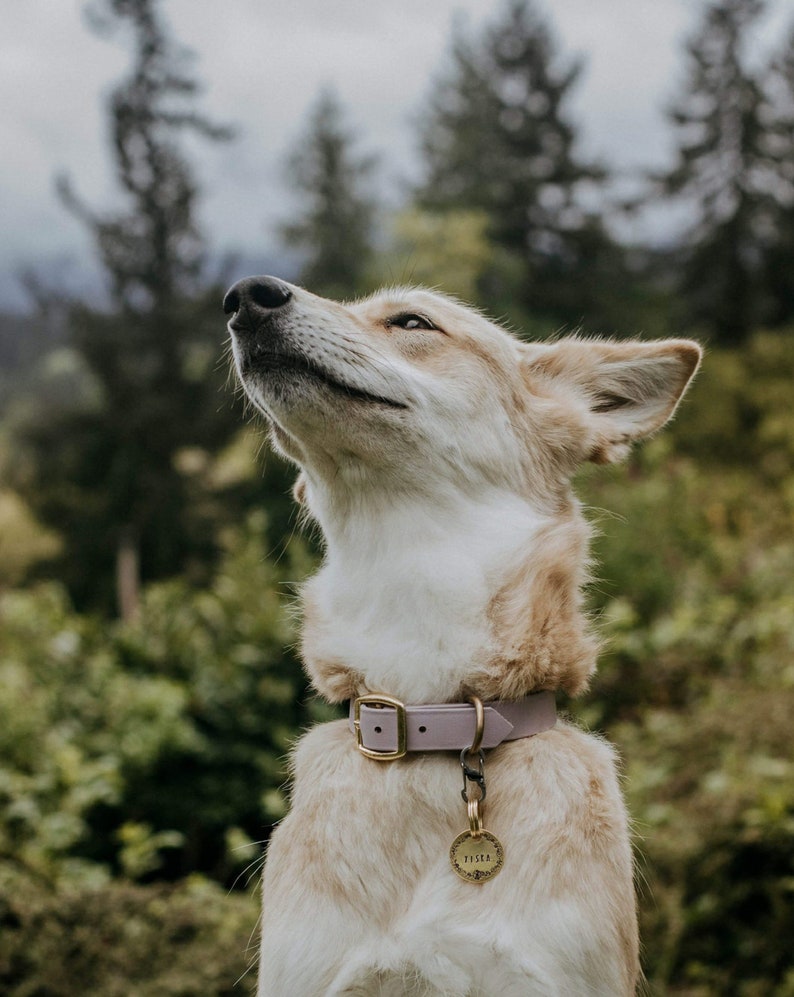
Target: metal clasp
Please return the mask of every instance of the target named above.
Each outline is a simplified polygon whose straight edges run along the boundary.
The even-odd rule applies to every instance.
[[[403,757],[407,751],[407,720],[405,704],[393,697],[379,694],[369,694],[355,698],[354,704],[354,717],[353,722],[356,735],[358,750],[366,757],[381,761],[391,761]],[[397,730],[397,746],[395,751],[379,751],[368,748],[363,744],[361,728],[361,707],[365,704],[381,708],[389,707],[395,710]]]
[[[469,766],[466,759],[469,749],[466,748],[462,750],[460,757],[460,762],[463,773],[463,788],[460,793],[465,803],[469,803],[469,791],[468,782],[474,783],[479,787],[480,791],[479,800],[484,801],[486,794],[486,790],[484,766],[484,754],[481,748],[478,754],[478,769],[474,769]]]
[[[470,695],[469,700],[475,708],[475,732],[471,746],[462,750],[460,754],[460,762],[463,773],[463,787],[461,794],[465,803],[470,804],[468,788],[468,782],[476,783],[481,791],[477,802],[484,802],[486,794],[486,789],[484,767],[484,753],[481,747],[484,731],[484,708],[480,698]],[[468,764],[467,759],[471,756],[476,756],[478,761],[478,768],[474,769]]]

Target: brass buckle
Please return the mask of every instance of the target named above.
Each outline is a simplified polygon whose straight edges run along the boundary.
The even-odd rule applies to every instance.
[[[371,694],[358,697],[354,700],[354,724],[358,750],[366,757],[382,761],[391,761],[403,757],[407,751],[407,724],[406,707],[401,701],[389,696],[377,694]],[[391,707],[396,711],[397,730],[397,747],[395,751],[379,751],[367,748],[363,745],[360,721],[362,704],[367,704],[384,707]]]

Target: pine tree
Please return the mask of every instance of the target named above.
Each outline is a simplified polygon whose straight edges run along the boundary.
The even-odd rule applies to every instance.
[[[688,75],[684,90],[668,115],[678,137],[677,159],[672,169],[656,179],[664,196],[690,205],[696,220],[685,235],[680,290],[685,309],[685,320],[709,327],[721,341],[730,344],[740,343],[763,313],[763,290],[761,273],[764,246],[771,236],[771,220],[775,210],[775,188],[780,159],[773,151],[764,122],[765,97],[761,85],[746,65],[746,51],[751,30],[765,8],[762,0],[717,0],[705,8],[701,25],[687,45]]]
[[[489,218],[490,238],[516,262],[517,291],[529,313],[544,314],[557,321],[578,323],[583,316],[600,318],[599,288],[604,282],[603,266],[612,272],[619,254],[596,217],[583,209],[580,196],[584,188],[599,183],[605,175],[598,165],[580,160],[575,151],[576,132],[566,112],[566,103],[582,69],[579,63],[561,64],[550,32],[529,0],[510,0],[501,18],[487,28],[482,39],[471,41],[459,35],[453,44],[451,69],[435,91],[420,134],[426,175],[416,194],[422,207],[437,210],[483,210]],[[500,296],[494,287],[483,287],[484,298]]]
[[[773,192],[774,199],[772,235],[771,244],[767,245],[764,257],[764,281],[766,296],[765,321],[775,327],[794,321],[794,26],[792,26],[782,48],[772,61],[765,81],[766,105],[767,143],[775,158],[776,170]]]
[[[288,159],[288,178],[293,188],[302,198],[297,220],[282,226],[282,234],[287,244],[307,254],[299,280],[316,293],[333,298],[348,297],[363,289],[372,255],[375,204],[368,187],[375,165],[374,157],[359,154],[354,150],[355,136],[345,124],[343,108],[333,92],[325,90],[311,112],[307,130]]]
[[[63,571],[79,604],[107,605],[113,591],[121,615],[134,615],[140,580],[165,576],[183,569],[190,556],[206,554],[212,543],[191,521],[185,476],[178,469],[180,451],[188,446],[214,447],[230,432],[234,420],[219,415],[218,386],[214,373],[222,335],[215,305],[200,296],[203,244],[195,222],[198,189],[178,138],[188,132],[217,140],[228,134],[195,111],[198,84],[188,68],[188,54],[171,39],[161,19],[157,0],[102,0],[91,7],[92,27],[106,34],[125,29],[131,34],[135,60],[129,77],[112,92],[108,106],[116,178],[127,204],[122,211],[103,213],[88,207],[64,178],[57,184],[66,204],[89,227],[107,278],[111,309],[102,311],[83,303],[73,307],[70,317],[71,340],[92,387],[92,394],[56,416],[44,409],[36,423],[27,426],[26,439],[35,457],[25,492],[42,519],[62,532],[67,545]]]
[[[159,0],[96,0],[89,10],[90,23],[98,33],[109,35],[125,27],[132,29],[135,59],[132,75],[112,92],[108,105],[116,179],[128,202],[128,210],[119,214],[97,214],[76,196],[68,179],[60,178],[58,187],[66,204],[85,221],[93,235],[116,304],[125,311],[142,314],[166,310],[175,297],[184,297],[195,290],[203,260],[203,241],[197,229],[195,218],[198,190],[190,168],[176,140],[181,133],[192,132],[213,140],[230,138],[230,129],[213,124],[193,108],[199,85],[189,70],[191,54],[170,38],[159,13]]]

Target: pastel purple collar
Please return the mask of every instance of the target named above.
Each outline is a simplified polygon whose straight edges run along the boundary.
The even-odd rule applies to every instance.
[[[411,752],[454,750],[459,751],[471,745],[477,728],[475,707],[470,703],[449,703],[426,705],[406,705],[390,696],[374,694],[359,697],[350,703],[350,728],[356,735],[358,748],[369,757],[381,760],[393,760]],[[555,696],[550,690],[527,695],[523,700],[488,702],[484,704],[484,730],[481,748],[492,748],[506,741],[524,738],[551,729],[556,723]]]

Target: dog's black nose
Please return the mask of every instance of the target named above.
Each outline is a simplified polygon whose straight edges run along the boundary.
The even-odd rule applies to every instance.
[[[292,298],[292,292],[288,285],[274,277],[268,276],[245,278],[234,284],[224,297],[223,308],[225,314],[233,314],[245,307],[254,311],[264,310],[269,311],[280,308]]]

